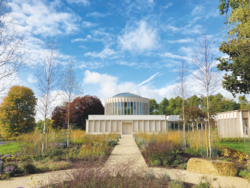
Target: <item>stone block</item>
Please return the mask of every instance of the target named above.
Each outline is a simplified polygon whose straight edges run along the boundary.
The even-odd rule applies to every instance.
[[[237,174],[237,170],[235,164],[236,163],[231,162],[216,160],[209,160],[198,158],[190,158],[187,164],[187,170],[192,172],[196,172],[206,174],[224,176],[236,176]]]

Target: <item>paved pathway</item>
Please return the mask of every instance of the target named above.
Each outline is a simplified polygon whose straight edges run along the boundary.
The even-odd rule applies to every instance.
[[[165,173],[169,175],[171,179],[179,179],[186,182],[195,184],[199,183],[201,179],[205,177],[212,182],[213,187],[216,188],[220,186],[223,188],[235,187],[238,188],[250,188],[250,183],[246,180],[241,178],[235,177],[216,176],[212,175],[206,175],[198,173],[190,172],[186,170],[171,169],[161,168],[148,168],[146,163],[133,138],[131,135],[122,135],[118,145],[115,147],[110,156],[104,165],[104,170],[111,170],[115,174],[119,172],[121,174],[125,173],[133,174],[134,171],[143,175],[145,172],[150,171],[154,173],[158,177]],[[29,188],[36,183],[40,181],[47,184],[56,179],[57,182],[68,180],[69,176],[75,170],[61,170],[63,171],[49,172],[51,173],[36,174],[32,175],[33,179],[33,184],[32,183],[30,176],[23,177],[13,178],[6,180],[0,180],[0,188],[17,188],[18,186],[26,188]]]

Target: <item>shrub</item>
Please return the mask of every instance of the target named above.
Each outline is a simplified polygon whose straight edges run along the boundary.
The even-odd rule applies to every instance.
[[[3,172],[5,173],[3,174],[8,174],[9,176],[13,176],[17,171],[17,169],[13,166],[8,166],[6,167],[5,167]]]
[[[163,174],[161,177],[162,180],[166,181],[170,181],[170,176],[167,174]]]
[[[167,166],[171,164],[175,155],[173,151],[175,150],[174,146],[171,141],[160,142],[150,141],[145,147],[145,149],[141,152],[144,154],[150,165],[154,164]]]
[[[211,186],[212,185],[208,182],[201,182],[197,185],[192,187],[195,188],[210,188]]]
[[[117,141],[113,139],[109,139],[108,142],[109,146],[112,146],[117,145]]]
[[[145,172],[144,178],[147,180],[152,180],[156,178],[154,174],[151,172],[147,172],[146,174]]]
[[[182,182],[179,180],[173,180],[175,181],[171,181],[168,185],[168,188],[184,188],[184,186],[183,182]]]
[[[23,165],[23,169],[25,174],[33,174],[37,172],[36,166],[33,164],[30,163]]]
[[[187,167],[187,163],[183,163],[185,164],[181,164],[178,166],[184,169],[188,168]]]

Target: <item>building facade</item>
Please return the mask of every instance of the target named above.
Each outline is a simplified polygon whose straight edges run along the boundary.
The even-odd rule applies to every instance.
[[[233,111],[218,113],[217,116],[217,124],[218,130],[220,137],[224,138],[235,137],[250,137],[249,127],[250,123],[250,111],[246,110],[237,110]]]
[[[86,133],[93,134],[104,134],[111,133],[126,134],[130,134],[138,132],[145,132],[150,133],[159,132],[163,132],[167,131],[173,121],[179,121],[179,115],[172,116],[158,115],[150,115],[149,108],[149,99],[141,97],[141,96],[130,93],[120,93],[111,98],[105,99],[105,115],[89,115],[86,121]]]

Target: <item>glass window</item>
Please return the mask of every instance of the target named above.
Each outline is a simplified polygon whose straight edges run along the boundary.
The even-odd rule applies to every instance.
[[[139,111],[139,115],[141,115],[141,103],[139,101],[138,105]]]
[[[121,105],[122,106],[121,111],[121,115],[124,115],[124,102],[122,102]]]
[[[133,102],[131,102],[131,114],[132,116],[134,112],[133,107]]]
[[[121,102],[118,102],[118,106],[119,104],[118,109],[118,115],[121,115]]]
[[[115,101],[113,104],[113,110],[112,114],[115,115]]]
[[[142,103],[142,107],[141,112],[142,110],[142,116],[144,113],[144,103]]]
[[[130,115],[130,102],[127,102],[127,106],[128,110],[127,111],[127,115]]]
[[[248,119],[243,119],[243,128],[244,136],[247,136],[248,134]]]
[[[124,102],[124,115],[127,115],[127,102]]]
[[[116,115],[118,115],[119,105],[118,107],[118,102],[116,102]]]
[[[138,116],[139,114],[139,109],[138,104],[140,103],[136,102],[137,114]]]

